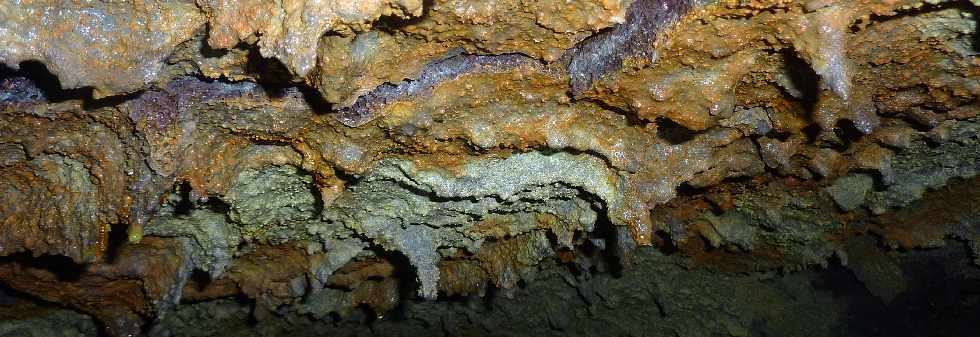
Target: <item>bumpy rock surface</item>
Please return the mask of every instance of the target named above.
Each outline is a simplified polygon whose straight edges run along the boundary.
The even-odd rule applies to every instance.
[[[159,1],[7,1],[0,3],[0,216],[0,297],[12,310],[0,309],[0,335],[196,336],[249,335],[466,335],[819,336],[964,334],[954,313],[979,314],[975,286],[980,255],[980,65],[976,1],[582,0]],[[884,318],[857,311],[904,315],[909,326],[884,324]],[[951,290],[937,299],[938,284]]]

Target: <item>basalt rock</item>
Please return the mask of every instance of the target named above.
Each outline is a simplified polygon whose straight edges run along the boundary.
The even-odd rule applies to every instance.
[[[980,115],[980,66],[976,1],[826,1],[576,0],[177,1],[0,2],[0,304],[0,334],[121,336],[446,335],[839,336],[881,334],[962,335],[980,309],[975,295],[980,255]]]

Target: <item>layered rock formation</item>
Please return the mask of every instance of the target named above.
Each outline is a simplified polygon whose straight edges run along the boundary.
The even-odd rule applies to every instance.
[[[290,334],[289,321],[308,333],[364,313],[416,318],[426,324],[401,323],[407,331],[440,322],[445,335],[493,334],[472,321],[445,321],[480,311],[451,307],[453,298],[517,296],[516,302],[497,310],[528,310],[536,288],[559,297],[578,292],[590,309],[554,307],[542,300],[550,328],[585,335],[594,327],[568,320],[576,314],[634,322],[629,313],[592,308],[602,301],[661,316],[663,329],[618,331],[633,335],[710,334],[755,335],[792,333],[793,324],[758,326],[753,320],[775,318],[770,310],[726,313],[718,301],[726,283],[762,292],[773,307],[807,297],[799,308],[837,310],[848,306],[795,289],[788,298],[756,283],[789,272],[777,282],[810,282],[828,274],[848,273],[886,304],[925,288],[906,282],[926,249],[941,249],[950,266],[965,257],[980,262],[980,196],[973,192],[980,163],[980,65],[976,3],[961,1],[703,1],[699,0],[567,1],[181,1],[6,1],[0,8],[0,192],[0,283],[16,297],[55,303],[90,316],[107,335],[222,335],[220,324],[241,328],[249,319],[268,323],[257,335]],[[79,318],[76,312],[37,310],[57,321]],[[747,290],[728,300],[743,306],[758,305]],[[400,323],[384,319],[375,334],[394,334]],[[685,317],[705,306],[702,324]],[[232,315],[208,323],[195,321],[210,315]],[[692,284],[693,294],[678,294],[679,284]],[[361,322],[340,331],[366,333]],[[664,281],[636,286],[663,274]],[[27,331],[13,324],[0,330]],[[64,333],[92,331],[90,325]]]

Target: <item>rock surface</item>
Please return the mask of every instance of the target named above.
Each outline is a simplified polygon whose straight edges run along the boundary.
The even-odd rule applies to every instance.
[[[53,303],[75,311],[35,309],[0,323],[0,334],[75,335],[98,331],[113,336],[299,335],[332,332],[351,335],[567,335],[822,336],[965,331],[949,313],[980,314],[971,290],[980,260],[980,179],[980,65],[975,2],[947,1],[546,0],[161,1],[7,1],[0,4],[0,226],[0,287],[17,307],[44,308]],[[909,317],[906,330],[880,324],[882,317],[848,316],[861,309]],[[959,297],[936,299],[936,281],[949,286]],[[915,310],[921,303],[934,303],[929,316]]]

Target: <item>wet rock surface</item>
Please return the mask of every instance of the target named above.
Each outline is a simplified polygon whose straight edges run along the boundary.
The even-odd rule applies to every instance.
[[[0,2],[0,301],[0,336],[127,336],[442,335],[789,336],[970,336],[972,317],[980,317],[980,188],[980,62],[975,1],[735,1],[656,0],[494,1],[278,1]]]

